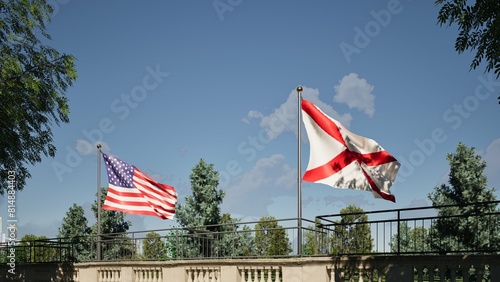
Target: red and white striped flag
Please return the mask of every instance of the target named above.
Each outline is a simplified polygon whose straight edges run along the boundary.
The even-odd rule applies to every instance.
[[[395,202],[395,197],[390,193],[389,189],[395,179],[400,166],[399,162],[376,142],[374,140],[357,135],[349,131],[339,122],[325,114],[314,104],[306,100],[302,100],[302,116],[310,144],[310,155],[307,169],[303,177],[303,181],[322,183],[337,188],[342,188],[371,191],[376,198],[381,198]]]
[[[177,200],[177,193],[174,187],[164,184],[159,183],[135,167],[115,157],[103,153],[109,181],[108,191],[102,208],[108,210],[114,210],[132,214],[155,216],[165,219],[173,219],[175,212],[175,207]]]

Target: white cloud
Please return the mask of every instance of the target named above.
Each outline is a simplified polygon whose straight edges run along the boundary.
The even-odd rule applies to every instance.
[[[80,155],[85,156],[92,155],[96,155],[97,149],[97,144],[101,144],[101,150],[104,152],[110,152],[111,150],[108,144],[102,141],[95,142],[95,144],[93,144],[88,141],[84,139],[78,139],[75,144],[75,148]]]
[[[247,114],[247,116],[242,119],[243,122],[249,124],[251,119],[258,119],[263,117],[264,115],[258,111],[252,110]]]
[[[350,73],[349,75],[345,76],[339,81],[339,85],[333,86],[336,93],[333,99],[334,102],[340,103],[344,103],[349,106],[350,109],[355,108],[363,112],[370,117],[373,117],[375,110],[375,105],[374,103],[375,97],[372,93],[374,89],[374,86],[370,85],[365,79],[359,78],[358,74]]]
[[[279,196],[288,194],[292,195],[296,192],[297,174],[296,169],[291,167],[287,164],[284,156],[280,154],[276,154],[269,157],[258,160],[250,171],[246,172],[233,182],[225,189],[226,195],[223,204],[223,209],[232,213],[239,214],[243,216],[255,216],[259,217],[267,214],[267,209],[269,205],[273,203],[273,198]]]
[[[248,115],[242,120],[248,123],[250,119],[260,119],[260,127],[264,129],[266,138],[273,140],[277,138],[282,134],[286,132],[291,132],[297,135],[297,107],[298,99],[296,90],[294,88],[290,93],[286,101],[271,113],[267,116],[257,111],[250,111]],[[341,115],[337,112],[329,105],[319,100],[319,90],[313,88],[303,87],[302,97],[305,99],[310,101],[320,108],[324,112],[331,117],[339,121],[348,128],[353,117],[349,114],[345,114]]]

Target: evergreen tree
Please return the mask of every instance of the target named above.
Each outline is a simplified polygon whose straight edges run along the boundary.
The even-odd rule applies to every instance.
[[[125,220],[125,213],[111,210],[107,210],[101,209],[101,240],[102,258],[105,260],[116,260],[122,258],[131,258],[134,251],[136,249],[132,240],[125,234],[131,225],[131,221]],[[97,199],[91,207],[96,219],[98,218],[98,212]],[[97,238],[97,219],[96,222],[91,228],[91,233],[93,238]],[[101,207],[104,202],[107,192],[107,188],[101,188]]]
[[[449,180],[449,185],[443,184],[434,188],[433,192],[427,195],[438,211],[438,218],[430,229],[430,238],[433,249],[443,253],[459,249],[479,252],[481,251],[496,250],[500,249],[500,216],[490,214],[497,211],[497,205],[491,202],[496,200],[493,188],[487,188],[487,179],[484,173],[486,162],[482,160],[481,156],[477,155],[474,148],[469,148],[460,142],[455,153],[446,155],[450,165]],[[466,205],[472,203],[479,203],[474,205]],[[457,205],[443,207],[445,205]],[[464,215],[459,217],[456,215]]]
[[[320,222],[318,218],[315,225],[309,225],[304,233],[305,242],[303,245],[303,255],[312,255],[325,254],[328,246],[327,230],[320,227]]]
[[[185,197],[185,204],[177,204],[176,213],[176,219],[186,232],[181,232],[181,245],[183,249],[174,251],[179,254],[182,253],[190,257],[212,256],[212,249],[217,236],[213,233],[220,231],[220,226],[218,225],[221,221],[220,206],[223,200],[225,194],[222,190],[218,189],[219,179],[219,173],[214,170],[214,165],[206,163],[204,159],[200,159],[199,163],[193,168],[190,177],[192,194]]]
[[[256,254],[262,256],[280,256],[289,255],[292,250],[290,242],[286,231],[278,222],[273,216],[263,216],[255,226],[255,242]]]
[[[353,205],[350,205],[340,211],[341,216],[341,220],[337,221],[333,229],[334,233],[331,238],[331,252],[334,254],[361,254],[370,253],[373,247],[373,241],[371,235],[370,227],[368,223],[368,217],[364,212],[364,210]]]
[[[4,193],[8,186],[8,171],[16,171],[16,184],[13,189],[21,190],[25,186],[25,182],[30,176],[27,166],[31,166],[42,161],[42,156],[55,157],[56,148],[53,143],[52,126],[69,122],[69,109],[65,93],[77,77],[73,56],[61,53],[47,44],[50,38],[45,25],[49,23],[53,8],[44,0],[27,0],[25,1],[0,1],[0,154],[0,195]]]
[[[398,253],[398,251],[401,253],[412,253],[428,251],[430,249],[426,247],[428,232],[426,228],[420,226],[413,228],[409,227],[407,222],[405,221],[401,223],[399,230],[399,239],[397,234],[393,235],[390,240],[389,245],[391,249],[391,252]]]
[[[239,220],[231,218],[230,214],[224,213],[221,219],[220,231],[215,242],[214,251],[217,257],[234,257],[251,256],[255,254],[255,249],[254,242],[250,228],[248,226],[244,226],[242,230],[239,227]]]
[[[150,232],[146,234],[146,238],[144,238],[142,243],[143,253],[142,255],[143,259],[154,260],[160,260],[165,259],[166,251],[164,247],[164,243],[162,239],[160,234],[156,232]]]
[[[72,250],[65,254],[66,258],[72,260],[83,261],[91,259],[89,234],[90,236],[90,229],[88,226],[88,222],[85,216],[83,207],[76,204],[73,204],[68,211],[63,219],[62,224],[58,231],[58,237],[66,244],[71,244]]]

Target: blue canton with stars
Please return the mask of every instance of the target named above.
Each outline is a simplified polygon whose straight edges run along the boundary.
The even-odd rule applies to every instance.
[[[103,155],[107,169],[109,184],[125,188],[134,188],[133,180],[134,170],[134,166],[131,165],[115,157],[107,155],[103,153]]]

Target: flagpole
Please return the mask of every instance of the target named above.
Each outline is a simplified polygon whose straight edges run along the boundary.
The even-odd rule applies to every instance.
[[[98,196],[97,203],[97,237],[96,254],[96,258],[99,262],[101,259],[101,206],[101,189],[100,185],[101,163],[101,145],[97,143],[97,156],[98,160],[97,167],[97,192]]]
[[[301,184],[302,180],[301,173],[302,175],[301,168],[301,106],[302,96],[301,96],[303,88],[299,85],[296,89],[298,96],[298,121],[297,125],[298,131],[298,155],[297,172],[298,188],[297,186],[298,192],[298,201],[297,205],[298,215],[298,234],[297,238],[298,242],[297,250],[300,257],[302,254],[302,203]]]

